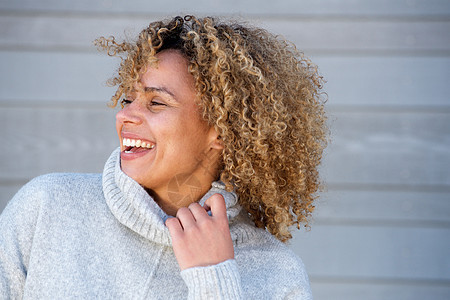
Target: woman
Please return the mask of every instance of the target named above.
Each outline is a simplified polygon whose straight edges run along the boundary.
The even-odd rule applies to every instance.
[[[290,227],[305,224],[314,208],[313,203],[319,184],[317,169],[326,141],[325,118],[320,93],[322,82],[315,67],[289,44],[260,29],[233,23],[222,23],[214,19],[187,17],[152,23],[141,32],[136,42],[117,43],[114,38],[97,40],[97,45],[110,55],[123,57],[118,74],[111,82],[119,86],[111,105],[122,104],[115,123],[121,146],[109,157],[102,174],[49,174],[34,179],[18,192],[0,217],[0,294],[8,298],[84,298],[129,299],[230,298],[273,299],[288,298],[311,299],[308,279],[302,263],[283,243],[291,238]]]

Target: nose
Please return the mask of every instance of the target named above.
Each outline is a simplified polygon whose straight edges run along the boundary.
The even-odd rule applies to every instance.
[[[142,123],[142,115],[141,108],[139,105],[137,100],[136,100],[131,103],[127,105],[116,114],[116,123],[127,124],[125,123],[138,125]]]

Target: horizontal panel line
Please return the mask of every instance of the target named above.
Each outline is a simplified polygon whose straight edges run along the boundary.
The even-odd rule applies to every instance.
[[[450,193],[450,185],[420,185],[416,184],[412,185],[404,184],[373,184],[351,183],[346,183],[328,182],[324,184],[325,192],[326,194],[326,190],[347,191],[351,190],[354,191],[404,191],[427,192],[437,192]]]
[[[357,13],[353,14],[345,13],[307,13],[277,12],[263,13],[241,12],[237,14],[235,10],[218,14],[217,9],[197,14],[200,17],[208,15],[215,16],[222,16],[241,19],[244,18],[271,20],[307,20],[327,22],[342,21],[350,21],[363,22],[367,21],[376,22],[446,22],[450,21],[450,14],[432,14],[424,15],[423,13],[411,14],[377,14]],[[158,11],[152,10],[147,11],[143,10],[127,11],[116,11],[106,9],[102,11],[98,10],[70,10],[64,9],[52,10],[12,9],[4,9],[0,11],[0,16],[16,16],[37,17],[41,16],[48,17],[82,17],[111,19],[119,17],[130,18],[147,18],[150,20],[165,18],[177,15],[170,10]]]
[[[387,227],[391,228],[395,227],[400,228],[443,228],[445,229],[450,228],[450,216],[448,221],[424,220],[400,220],[372,219],[346,219],[328,218],[322,217],[314,218],[310,225],[313,227],[316,225],[323,226],[340,226],[347,227],[345,226],[366,227]]]
[[[276,13],[274,14],[250,14],[244,15],[256,20],[260,18],[264,20],[277,21],[292,21],[315,22],[320,21],[321,23],[348,22],[363,23],[367,22],[376,23],[437,23],[435,22],[444,23],[450,21],[450,15],[425,15],[421,14],[415,15],[400,15],[392,14],[388,15],[378,14],[366,14],[362,13],[358,14],[304,14]]]
[[[410,49],[406,48],[398,49],[370,49],[350,48],[346,49],[338,48],[302,48],[298,50],[300,50],[309,56],[342,57],[356,57],[360,58],[371,57],[437,57],[446,57],[450,56],[450,49],[417,49],[412,48]]]
[[[0,186],[4,186],[19,185],[23,185],[27,183],[31,178],[29,179],[8,179],[4,178],[6,179],[0,179]]]
[[[6,100],[0,99],[0,108],[31,108],[44,109],[48,108],[55,109],[68,109],[66,108],[75,109],[86,109],[86,108],[98,110],[107,110],[114,111],[113,108],[108,107],[109,100],[102,101],[94,100],[90,101],[82,100],[63,101],[41,100]]]
[[[386,285],[409,285],[432,286],[444,286],[448,287],[450,284],[450,280],[438,278],[434,279],[422,278],[424,279],[400,278],[390,278],[388,277],[384,278],[380,278],[372,277],[374,278],[348,277],[342,277],[318,276],[310,275],[310,280],[316,282],[321,283],[354,284],[363,284]]]
[[[91,54],[94,53],[103,53],[97,50],[93,44],[86,44],[86,46],[59,46],[61,45],[53,46],[47,46],[25,45],[0,45],[0,51],[9,52],[20,52],[25,53],[29,52],[32,53],[36,52],[41,53],[53,53],[51,52],[60,53],[87,53]]]
[[[429,105],[421,104],[413,105],[409,104],[403,105],[388,105],[384,104],[380,105],[374,104],[363,105],[359,104],[331,104],[329,100],[325,105],[327,111],[331,113],[335,112],[344,113],[359,113],[363,112],[378,113],[432,113],[446,114],[450,113],[450,101],[448,105]],[[326,84],[325,87],[326,90]]]
[[[157,19],[167,18],[166,13],[162,12],[134,12],[112,11],[104,10],[106,11],[80,10],[28,10],[30,9],[22,10],[18,10],[4,9],[0,11],[0,16],[11,17],[27,17],[31,18],[35,17],[58,18],[64,17],[67,18],[80,18],[93,19],[116,20],[119,18],[145,18],[151,21]],[[445,17],[441,20],[445,22]],[[436,17],[431,19],[436,20]]]
[[[431,48],[427,49],[416,49],[412,48],[400,49],[370,49],[350,48],[346,49],[338,48],[329,48],[325,49],[321,48],[309,48],[305,47],[298,49],[309,56],[351,57],[406,57],[450,57],[450,49],[435,49]],[[23,52],[31,52],[46,53],[50,52],[63,53],[100,53],[93,44],[89,43],[84,46],[68,46],[64,45],[46,46],[15,44],[0,45],[0,51]]]
[[[419,114],[423,113],[442,114],[450,114],[450,105],[432,105],[434,106],[420,104],[414,105],[378,105],[372,104],[364,105],[356,104],[352,105],[348,104],[330,104],[328,101],[325,105],[326,110],[332,119],[334,113],[369,113],[374,114],[378,113],[382,114],[389,113],[415,113]],[[70,101],[66,100],[37,100],[15,99],[0,99],[0,107],[9,108],[21,108],[25,107],[44,108],[48,107],[51,108],[59,107],[64,108],[90,107],[99,109],[108,108],[108,104],[110,103],[110,99],[106,99],[102,101],[92,99],[90,100],[76,100],[74,99]],[[109,78],[105,78],[105,82]]]

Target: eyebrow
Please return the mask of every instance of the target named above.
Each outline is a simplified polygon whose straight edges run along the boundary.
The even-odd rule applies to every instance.
[[[145,87],[144,90],[147,94],[147,92],[160,93],[166,94],[168,95],[175,100],[177,100],[175,96],[171,91],[164,87]]]

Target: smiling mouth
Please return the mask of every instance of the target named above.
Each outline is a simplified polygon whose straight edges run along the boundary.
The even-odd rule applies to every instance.
[[[133,139],[123,138],[122,144],[123,144],[125,153],[133,153],[145,151],[153,149],[155,146],[155,144],[148,142],[142,141],[139,139]]]

